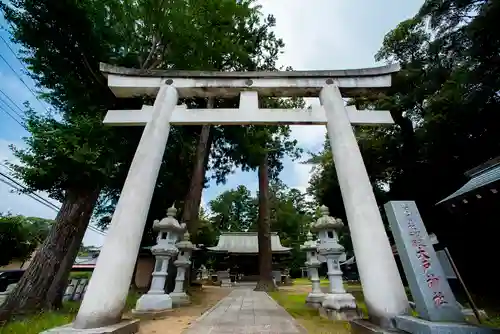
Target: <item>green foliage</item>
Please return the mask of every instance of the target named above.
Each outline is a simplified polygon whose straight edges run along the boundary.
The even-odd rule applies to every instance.
[[[8,265],[11,261],[16,260],[23,261],[27,260],[38,245],[41,244],[49,232],[51,221],[46,219],[34,217],[15,216],[10,214],[4,214],[0,213],[0,266]]]
[[[213,200],[209,202],[210,209],[213,214],[214,215],[210,218],[220,231],[247,231],[255,222],[255,218],[257,209],[255,199],[251,196],[251,192],[244,186],[242,185],[237,188],[238,189],[226,191]]]
[[[439,220],[442,216],[435,204],[465,183],[463,172],[499,155],[500,148],[497,136],[500,129],[498,119],[500,82],[498,56],[500,49],[500,32],[496,27],[500,14],[500,3],[496,1],[452,0],[427,0],[414,18],[402,22],[385,36],[383,43],[375,59],[401,64],[401,71],[394,77],[392,86],[386,93],[354,98],[349,102],[361,108],[389,110],[396,124],[392,127],[371,129],[363,127],[357,129],[356,134],[379,205],[391,199],[411,199],[416,201],[428,229],[438,233],[440,229],[447,233]],[[330,206],[332,214],[342,217],[341,198],[329,147],[326,141],[324,153],[312,158],[317,165],[308,191],[320,202]]]
[[[116,203],[142,128],[109,128],[102,125],[102,119],[107,109],[124,109],[139,108],[144,102],[140,99],[117,100],[107,87],[105,78],[99,72],[99,61],[123,66],[148,69],[241,70],[273,68],[283,42],[269,30],[276,23],[272,15],[264,19],[253,1],[200,1],[196,0],[174,1],[140,0],[71,1],[62,3],[50,1],[16,0],[0,7],[12,27],[13,40],[22,46],[23,58],[39,86],[47,91],[43,97],[59,111],[60,121],[28,111],[27,124],[32,136],[26,139],[28,150],[13,149],[23,164],[14,167],[18,175],[32,189],[49,191],[52,197],[61,200],[68,188],[98,188],[104,190],[101,205],[96,213],[102,218],[102,226],[106,226]],[[171,131],[148,221],[161,217],[166,207],[184,197],[189,184],[190,174],[183,171],[191,171],[199,127],[174,127]],[[224,181],[235,159],[217,163],[219,181]],[[219,128],[214,145],[235,145],[224,138],[224,132]],[[192,108],[205,106],[206,100],[192,99],[185,102]]]

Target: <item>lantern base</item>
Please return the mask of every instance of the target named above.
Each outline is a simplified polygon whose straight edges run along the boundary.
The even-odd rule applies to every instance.
[[[325,294],[323,293],[316,293],[310,292],[306,298],[306,305],[313,308],[318,309],[322,306],[322,303],[325,297]]]
[[[172,309],[172,301],[171,297],[167,294],[143,294],[138,300],[136,304],[135,312],[141,313],[149,311],[160,311]]]
[[[172,302],[174,306],[179,306],[186,305],[190,304],[190,299],[188,295],[184,292],[171,292],[170,295]]]
[[[324,299],[322,305],[320,309],[320,315],[329,319],[334,320],[345,320],[349,321],[361,318],[361,315],[356,305],[355,299],[353,295],[349,293],[341,293],[337,294],[327,294]]]

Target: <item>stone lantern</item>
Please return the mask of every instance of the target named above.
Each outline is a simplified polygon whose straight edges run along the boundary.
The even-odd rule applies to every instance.
[[[185,228],[184,224],[180,225],[175,217],[177,210],[173,206],[167,210],[167,217],[162,219],[161,221],[155,220],[153,226],[153,230],[158,231],[157,244],[150,249],[156,259],[155,266],[152,275],[152,280],[150,290],[145,294],[140,297],[136,304],[135,313],[149,313],[172,309],[172,299],[165,291],[165,283],[167,275],[169,260],[178,254],[178,250],[175,245],[179,237]]]
[[[190,240],[190,235],[187,230],[184,234],[183,239],[176,244],[176,246],[179,252],[178,257],[174,264],[177,268],[177,275],[175,281],[175,286],[174,291],[170,293],[170,296],[174,305],[182,305],[189,304],[190,300],[188,295],[185,293],[184,288],[185,274],[187,269],[191,264],[190,260],[192,251],[194,247]]]
[[[312,307],[317,308],[321,307],[324,296],[325,296],[320,287],[320,281],[318,273],[318,268],[320,267],[321,263],[318,258],[317,242],[313,240],[313,236],[311,232],[308,232],[307,237],[307,241],[299,248],[306,252],[306,260],[305,264],[308,269],[310,279],[312,283],[312,290],[306,298],[306,304]]]
[[[345,251],[344,247],[338,243],[338,235],[337,231],[343,227],[343,223],[340,219],[329,216],[329,210],[325,205],[320,208],[322,216],[311,226],[311,230],[318,234],[319,239],[318,250],[319,254],[325,257],[327,263],[329,283],[329,291],[325,296],[320,309],[321,314],[331,319],[340,320],[349,320],[359,318],[359,315],[354,296],[346,291],[343,286],[342,273],[340,266],[340,259]]]

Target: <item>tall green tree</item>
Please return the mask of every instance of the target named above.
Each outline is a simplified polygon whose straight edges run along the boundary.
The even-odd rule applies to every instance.
[[[252,197],[250,192],[245,186],[241,185],[237,189],[226,191],[213,200],[209,202],[210,210],[213,214],[211,218],[212,222],[217,226],[218,230],[230,232],[230,231],[241,232],[246,231],[255,223],[251,219],[255,217],[255,211],[257,211],[256,203]]]
[[[24,263],[32,254],[35,249],[41,244],[47,235],[52,222],[51,220],[35,217],[27,217],[19,215],[4,214],[0,213],[0,266],[6,266],[14,260],[20,261]]]
[[[392,87],[385,93],[354,99],[353,103],[360,107],[377,108],[390,110],[396,125],[385,129],[358,129],[357,136],[371,179],[375,187],[382,184],[384,192],[376,198],[380,201],[410,199],[416,201],[428,229],[438,234],[441,240],[459,240],[460,236],[442,222],[451,219],[435,204],[465,183],[465,171],[499,155],[500,149],[496,135],[499,131],[498,112],[500,100],[498,93],[500,88],[498,56],[500,52],[500,34],[495,24],[500,18],[500,5],[499,1],[475,0],[426,0],[416,16],[402,22],[386,35],[376,58],[382,61],[399,63],[402,69],[394,78]],[[311,191],[326,200],[326,192],[337,187],[331,167],[321,161],[311,184]]]
[[[29,150],[15,150],[24,165],[15,167],[18,175],[33,189],[50,191],[52,197],[64,201],[53,230],[17,288],[2,308],[1,319],[18,310],[34,310],[43,307],[54,308],[54,294],[47,296],[47,291],[62,291],[53,285],[61,286],[78,251],[84,232],[100,195],[103,203],[115,202],[142,129],[110,129],[102,126],[101,121],[107,109],[125,109],[141,107],[142,99],[117,100],[106,86],[106,80],[99,72],[99,61],[123,66],[147,69],[157,68],[204,69],[244,69],[257,64],[269,54],[276,58],[275,43],[280,44],[261,22],[258,7],[252,7],[253,1],[229,2],[169,1],[141,0],[72,1],[61,3],[49,1],[16,0],[0,6],[12,28],[13,40],[21,44],[24,58],[36,82],[49,92],[43,95],[61,114],[63,122],[57,122],[49,117],[28,113],[27,124],[33,135],[28,141]],[[154,206],[165,208],[181,194],[186,193],[188,175],[173,177],[182,165],[167,157],[161,171],[162,175],[155,193]],[[172,153],[188,166],[192,166],[196,129],[181,129],[171,132],[170,150],[166,154]],[[172,196],[159,199],[167,190],[178,189]],[[185,101],[195,105],[203,105],[204,101]],[[157,217],[159,209],[149,211]],[[58,271],[58,278],[50,281]],[[180,168],[188,171],[191,167]]]

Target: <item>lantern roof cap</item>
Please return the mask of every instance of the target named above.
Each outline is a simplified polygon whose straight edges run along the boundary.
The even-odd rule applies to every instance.
[[[168,208],[167,211],[167,217],[163,218],[161,221],[157,220],[154,221],[153,228],[154,230],[158,230],[176,232],[182,232],[185,228],[185,224],[180,224],[176,218],[175,217],[177,210],[173,203],[172,207]]]
[[[188,231],[186,230],[183,236],[183,239],[177,243],[176,242],[176,246],[179,250],[184,251],[190,250],[194,249],[194,245],[191,243],[190,239],[190,235]]]
[[[320,212],[322,216],[314,223],[311,226],[311,230],[314,232],[318,232],[324,230],[328,230],[330,229],[337,230],[343,227],[344,225],[341,219],[339,218],[335,218],[329,215],[329,210],[327,206],[323,205],[320,208]]]
[[[306,236],[307,240],[305,241],[303,245],[300,246],[301,249],[305,251],[316,250],[318,246],[317,241],[313,240],[313,236],[311,232],[312,231],[309,231]]]

